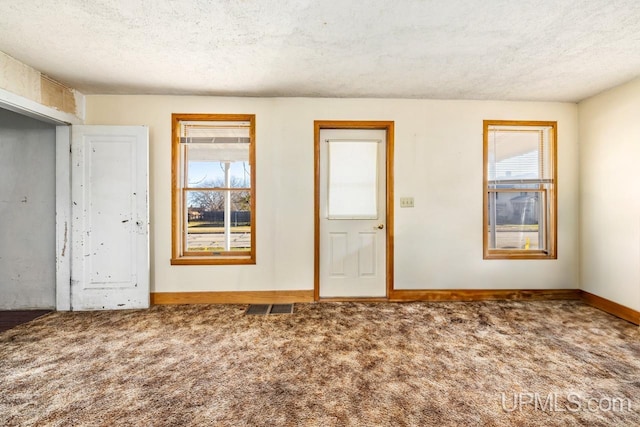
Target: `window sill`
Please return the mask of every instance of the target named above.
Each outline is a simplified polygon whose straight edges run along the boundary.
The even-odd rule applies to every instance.
[[[484,254],[483,259],[488,260],[492,260],[496,259],[501,260],[553,260],[557,259],[557,254],[550,254],[546,252],[529,252],[503,251],[492,251]]]
[[[235,257],[212,257],[194,256],[190,257],[186,256],[185,257],[175,258],[171,258],[171,265],[255,265],[256,263],[255,257],[251,256]]]

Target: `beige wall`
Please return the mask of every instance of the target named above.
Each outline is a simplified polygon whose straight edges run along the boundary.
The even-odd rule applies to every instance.
[[[640,109],[640,78],[579,103],[581,222],[581,289],[640,311]]]
[[[313,120],[395,120],[396,164],[395,285],[397,289],[445,289],[449,288],[520,289],[578,288],[578,177],[577,108],[576,104],[418,100],[188,97],[163,96],[87,96],[87,124],[146,125],[150,128],[151,235],[152,249],[152,290],[158,292],[171,291],[313,289]],[[171,165],[170,114],[179,113],[256,113],[257,165],[257,266],[170,266]],[[482,119],[557,120],[559,132],[559,236],[557,260],[482,260]],[[415,208],[400,209],[398,199],[403,196],[414,196]]]

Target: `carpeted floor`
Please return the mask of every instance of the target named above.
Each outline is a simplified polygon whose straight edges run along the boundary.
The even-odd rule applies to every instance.
[[[246,306],[230,305],[156,306],[147,311],[53,313],[0,334],[0,425],[17,426],[209,426],[573,426],[640,426],[640,328],[575,301],[545,302],[412,303],[400,304],[331,303],[296,305],[294,315],[245,316]]]

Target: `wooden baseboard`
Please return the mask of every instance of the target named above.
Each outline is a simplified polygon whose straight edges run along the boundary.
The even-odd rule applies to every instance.
[[[387,298],[381,297],[345,297],[347,298],[339,297],[327,297],[325,298],[321,298],[315,301],[323,303],[338,302],[353,302],[376,303],[386,303],[391,301]]]
[[[587,304],[620,318],[628,321],[636,325],[640,325],[640,312],[607,299],[598,296],[585,291],[580,291],[582,300]]]
[[[640,312],[622,305],[582,290],[573,289],[529,290],[483,290],[459,289],[457,290],[393,290],[388,299],[367,299],[368,302],[446,301],[518,300],[582,300],[587,304],[640,326]],[[314,290],[295,290],[293,291],[239,291],[217,292],[167,292],[151,293],[151,305],[178,304],[254,304],[293,303],[314,302]],[[352,301],[353,299],[341,299],[336,298],[319,301]]]
[[[313,290],[300,290],[288,291],[285,290],[281,291],[239,291],[217,292],[165,292],[151,293],[151,305],[177,304],[263,304],[284,303],[313,302]]]
[[[388,301],[472,301],[495,300],[572,300],[581,299],[580,290],[576,289],[522,290],[487,290],[460,289],[456,290],[392,290]]]

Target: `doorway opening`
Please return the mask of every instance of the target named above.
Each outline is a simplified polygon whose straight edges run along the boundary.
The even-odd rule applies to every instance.
[[[14,310],[55,309],[56,303],[56,126],[15,112],[0,108],[0,221],[3,225],[0,245],[0,310]]]

